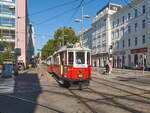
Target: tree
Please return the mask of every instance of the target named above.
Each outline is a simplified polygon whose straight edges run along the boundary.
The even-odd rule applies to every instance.
[[[14,54],[11,53],[12,50],[14,50],[14,43],[2,42],[0,42],[0,46],[4,46],[5,48],[5,50],[0,52],[0,64],[2,64],[4,60],[13,60],[14,58]]]
[[[63,41],[64,41],[64,45],[66,45],[68,43],[73,43],[73,44],[77,42],[78,40],[79,42],[79,37],[77,37],[73,29],[72,28],[72,27],[67,28],[65,27],[61,28],[63,29],[59,28],[58,28],[54,35],[54,39],[49,40],[44,46],[41,51],[42,51],[42,60],[45,60],[48,56],[52,55],[58,46],[62,46],[63,45]]]
[[[44,46],[41,51],[42,51],[42,60],[46,59],[46,58],[54,53],[54,48],[55,48],[54,44],[54,40],[52,39],[48,41],[46,45],[44,45]]]
[[[71,28],[73,27],[65,28],[67,27],[63,27],[61,30],[60,28],[55,32],[54,36],[55,44],[55,46],[59,44],[61,44],[62,46],[64,40],[64,45],[66,45],[68,43],[73,43],[73,44],[77,42],[78,40],[79,42],[79,37],[77,37],[73,29]]]

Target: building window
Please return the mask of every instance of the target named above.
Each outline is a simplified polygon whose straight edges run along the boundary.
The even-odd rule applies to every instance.
[[[117,19],[117,26],[119,26],[119,19]]]
[[[125,41],[123,39],[123,49],[125,46]]]
[[[144,19],[142,22],[142,28],[144,29],[146,26],[146,21]]]
[[[138,15],[138,11],[139,10],[135,9],[135,19]]]
[[[117,36],[119,39],[119,29],[117,29],[116,33],[117,31]]]
[[[121,28],[122,34],[124,37],[124,27]]]
[[[132,26],[128,25],[128,34],[132,33],[131,32],[131,27]]]
[[[112,39],[114,39],[114,31],[112,31]]]
[[[136,22],[135,24],[135,31],[137,31],[137,28],[138,24]]]
[[[128,39],[128,46],[129,48],[131,44],[131,40],[129,39]]]
[[[112,26],[114,29],[115,23],[115,22],[113,21]]]
[[[131,18],[131,14],[129,12],[128,14],[128,20],[132,19]]]
[[[117,41],[116,44],[117,49],[119,49],[119,41]]]
[[[125,17],[123,15],[122,20],[123,25],[124,23]]]
[[[137,46],[138,42],[137,36],[135,39],[135,46]]]
[[[145,35],[144,34],[142,38],[142,42],[144,45],[146,41],[145,40]]]
[[[145,10],[145,5],[143,5],[142,10],[143,14],[145,14],[146,8]]]

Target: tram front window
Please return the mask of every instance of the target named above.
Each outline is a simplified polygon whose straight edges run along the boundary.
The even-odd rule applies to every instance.
[[[73,65],[73,52],[69,52],[68,55],[69,62],[68,63],[69,65]]]
[[[85,53],[83,52],[76,52],[76,64],[85,64]]]

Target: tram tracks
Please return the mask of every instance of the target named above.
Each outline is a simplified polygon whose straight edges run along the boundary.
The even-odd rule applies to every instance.
[[[133,86],[134,85],[124,84],[119,82],[115,82],[113,81],[100,78],[95,77],[93,77],[97,79],[93,80],[91,80],[97,83],[102,84],[115,89],[118,90],[125,92],[129,94],[136,95],[138,95],[138,93],[137,94],[135,93],[132,92],[139,92],[137,91],[141,92],[143,94],[150,94],[150,90],[148,90],[141,88]],[[150,98],[146,97],[142,97],[147,99],[150,100]],[[120,88],[123,87],[125,88]],[[120,86],[122,87],[119,87]]]
[[[72,90],[68,90],[74,97],[80,101],[80,103],[84,105],[87,109],[91,111],[91,113],[99,113],[94,109],[89,105],[89,103],[88,105],[84,99],[86,98],[83,98],[77,94]]]

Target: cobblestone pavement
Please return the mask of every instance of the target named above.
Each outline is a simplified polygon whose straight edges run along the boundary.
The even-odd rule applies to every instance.
[[[92,79],[90,83],[90,87],[88,89],[78,90],[69,90],[65,88],[59,86],[55,79],[47,71],[46,66],[43,65],[35,69],[30,69],[25,72],[21,73],[18,77],[14,78],[15,84],[13,93],[8,94],[0,94],[0,112],[3,113],[62,113],[119,113],[149,113],[150,109],[150,76],[149,72],[145,72],[143,76],[141,71],[125,70],[120,70],[114,69],[111,75],[106,75],[102,74],[103,69],[98,69],[98,71],[93,71],[92,75]]]

